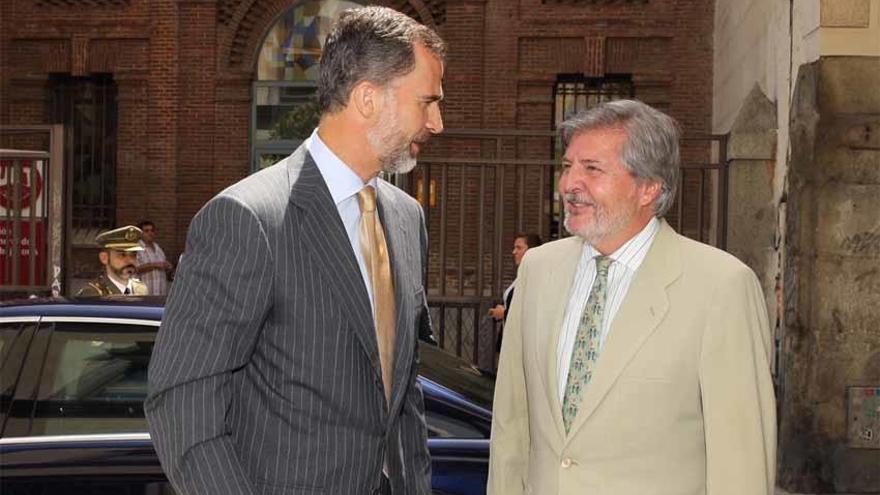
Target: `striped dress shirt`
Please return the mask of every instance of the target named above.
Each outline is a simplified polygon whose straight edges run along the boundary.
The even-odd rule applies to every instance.
[[[608,337],[613,320],[625,297],[636,272],[643,261],[660,227],[660,223],[655,216],[639,233],[624,244],[610,256],[614,261],[609,270],[607,296],[599,344],[600,354]],[[601,254],[588,243],[584,243],[565,313],[557,351],[558,361],[557,366],[560,404],[564,399],[571,357],[581,317],[597,272],[595,258]]]

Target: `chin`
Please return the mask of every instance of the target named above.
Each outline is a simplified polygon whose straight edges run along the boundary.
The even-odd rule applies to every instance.
[[[413,157],[409,157],[404,159],[400,159],[393,161],[383,168],[383,171],[387,173],[398,174],[404,174],[409,172],[414,169],[417,164],[417,160]]]

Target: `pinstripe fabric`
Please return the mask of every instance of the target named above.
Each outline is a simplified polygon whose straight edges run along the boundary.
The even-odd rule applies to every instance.
[[[382,180],[378,185],[379,208],[390,251],[398,311],[391,405],[385,402],[372,315],[366,289],[340,217],[319,171],[303,146],[287,159],[230,187],[208,203],[194,218],[149,369],[150,392],[145,407],[153,440],[166,473],[180,494],[367,494],[377,488],[385,459],[395,494],[429,494],[430,462],[427,450],[422,393],[417,384],[417,332],[430,328],[423,287],[427,243],[421,209],[412,198]]]

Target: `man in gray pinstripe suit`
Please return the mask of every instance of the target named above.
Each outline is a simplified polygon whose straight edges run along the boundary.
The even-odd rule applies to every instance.
[[[426,236],[422,209],[411,197],[376,176],[380,171],[405,172],[413,168],[419,148],[430,135],[443,131],[439,105],[445,47],[436,33],[392,9],[370,7],[343,12],[324,48],[317,92],[323,113],[317,131],[290,157],[230,187],[209,202],[193,219],[177,279],[169,298],[149,371],[150,392],[145,407],[152,437],[166,474],[180,494],[430,494],[430,458],[427,450],[423,398],[417,382],[417,335],[430,327],[424,291]],[[393,289],[379,290],[362,251],[361,209],[373,211],[358,201],[365,190],[374,193],[387,247]],[[392,300],[392,346],[384,345],[377,315],[385,301]]]

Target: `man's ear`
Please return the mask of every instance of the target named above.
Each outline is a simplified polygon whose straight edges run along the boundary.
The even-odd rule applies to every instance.
[[[372,119],[374,115],[376,115],[380,105],[381,92],[379,87],[369,81],[359,81],[352,89],[349,99],[349,103],[363,119],[368,120]]]
[[[641,186],[641,190],[639,200],[640,206],[648,206],[653,204],[659,197],[662,191],[662,182],[654,180],[652,181],[645,181]]]
[[[102,264],[102,265],[106,265],[109,263],[110,255],[109,257],[109,252],[105,250],[101,250],[99,254],[99,259]]]

